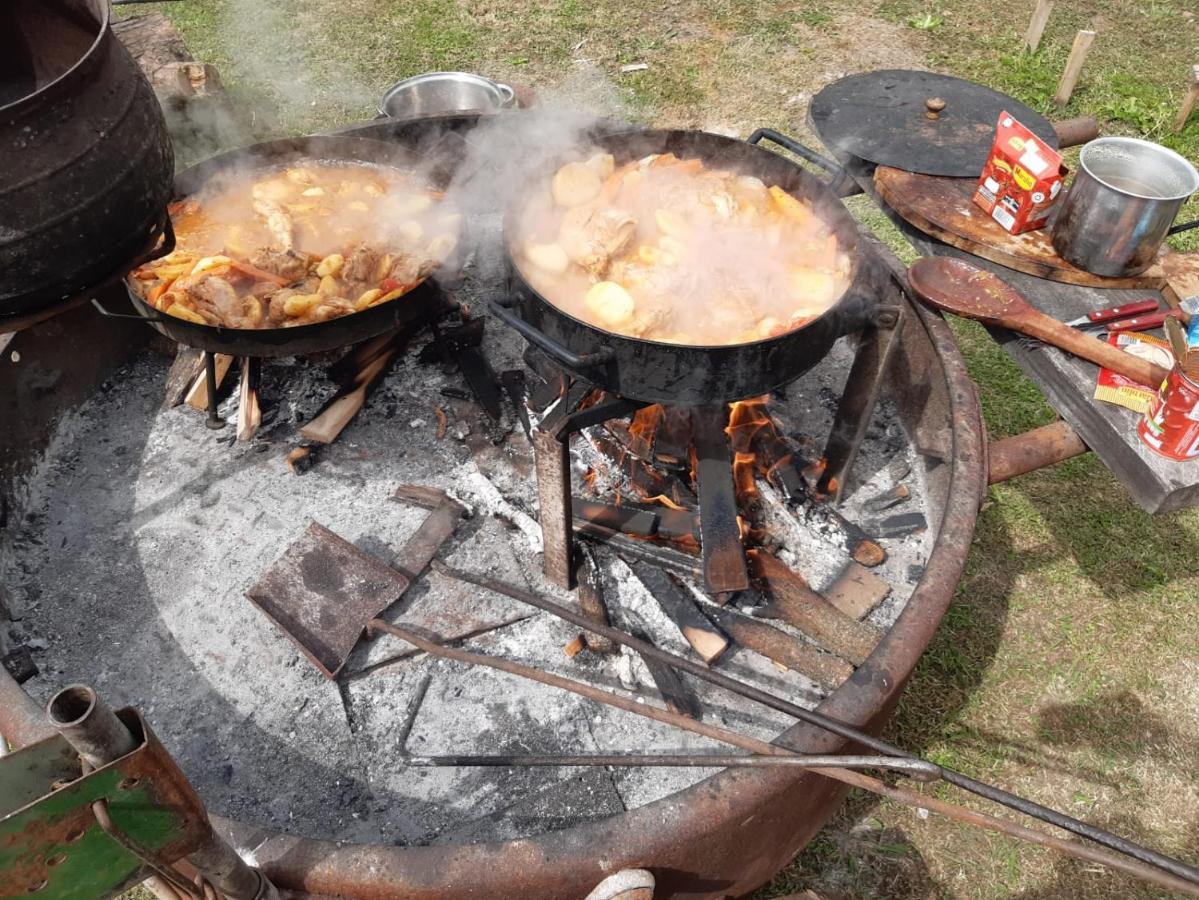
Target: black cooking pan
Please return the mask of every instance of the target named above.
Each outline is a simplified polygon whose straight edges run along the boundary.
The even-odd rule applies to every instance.
[[[355,344],[432,314],[445,301],[435,281],[427,279],[405,295],[390,302],[322,322],[283,328],[237,329],[194,323],[157,311],[126,284],[131,301],[139,316],[162,334],[180,344],[235,356],[276,357],[321,352]],[[215,156],[179,173],[175,180],[174,199],[181,199],[196,193],[215,177],[243,166],[255,168],[295,163],[305,160],[347,160],[411,169],[418,166],[429,173],[433,188],[444,188],[454,161],[432,161],[394,144],[362,138],[337,136],[311,136],[266,142]],[[117,315],[95,305],[107,316]]]
[[[767,393],[793,381],[823,358],[838,337],[861,329],[871,319],[875,306],[870,286],[874,269],[863,257],[854,220],[825,182],[790,160],[748,142],[704,132],[676,130],[642,130],[596,137],[594,145],[614,155],[617,165],[655,153],[672,153],[681,158],[699,158],[711,167],[752,175],[809,203],[828,226],[852,261],[852,281],[842,298],[816,320],[783,335],[749,343],[723,346],[692,346],[651,341],[609,332],[568,314],[546,299],[526,281],[516,263],[512,242],[517,239],[523,203],[520,199],[507,213],[505,225],[509,279],[508,298],[492,305],[491,311],[574,374],[626,398],[684,406],[742,399]],[[544,188],[552,169],[536,174],[529,185]],[[767,136],[787,146],[794,142],[771,131],[754,136]]]

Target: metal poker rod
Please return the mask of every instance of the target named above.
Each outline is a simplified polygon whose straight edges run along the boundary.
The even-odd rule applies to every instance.
[[[442,574],[510,597],[547,612],[590,632],[604,637],[731,692],[860,744],[868,749],[887,756],[906,759],[920,758],[841,721],[803,707],[686,658],[664,650],[616,628],[600,624],[569,608],[529,591],[454,568],[435,560],[431,566]],[[1078,819],[951,769],[940,767],[941,779],[969,792],[1080,836],[1169,873],[1193,886],[1199,885],[1199,870],[1189,864],[1149,849]]]
[[[614,754],[556,755],[468,755],[408,756],[403,760],[406,765],[421,767],[564,767],[587,766],[622,767],[720,768],[762,768],[783,767],[814,768],[879,769],[901,772],[919,781],[930,782],[940,778],[940,768],[934,764],[921,760],[907,760],[881,756],[828,755],[776,756],[719,754],[653,754],[620,753]]]
[[[782,757],[802,756],[798,752],[631,699],[590,685],[506,659],[488,656],[449,646],[378,619],[367,622],[367,628],[394,636],[432,655],[468,664],[490,668],[573,693],[600,703],[765,756]],[[1199,897],[1199,887],[1184,879],[1134,859],[1076,841],[1064,839],[922,794],[891,786],[875,778],[842,768],[816,769],[822,775],[913,807],[931,810],[953,819],[1051,848],[1076,858],[1094,862],[1191,896]]]

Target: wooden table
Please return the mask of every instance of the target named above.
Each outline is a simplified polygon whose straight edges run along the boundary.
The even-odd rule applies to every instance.
[[[1177,463],[1157,454],[1142,443],[1134,430],[1140,415],[1127,409],[1092,399],[1099,368],[1039,342],[1028,340],[1003,329],[988,329],[992,336],[1043,393],[1049,403],[1128,489],[1138,504],[1149,513],[1167,512],[1199,505],[1199,461]],[[853,179],[895,223],[908,241],[923,255],[957,256],[995,272],[1015,287],[1038,309],[1064,321],[1092,311],[1154,296],[1164,308],[1166,300],[1159,291],[1144,288],[1120,289],[1085,287],[1049,281],[1018,272],[947,245],[927,235],[905,222],[878,197],[873,186],[874,165],[863,160],[843,157],[839,160]]]

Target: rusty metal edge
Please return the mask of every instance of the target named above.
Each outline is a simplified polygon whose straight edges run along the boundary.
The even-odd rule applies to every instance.
[[[475,897],[522,896],[531,900],[581,896],[617,868],[647,866],[655,871],[665,897],[681,893],[694,898],[740,895],[763,883],[818,831],[837,808],[847,789],[818,775],[787,772],[724,771],[682,792],[635,810],[591,824],[519,841],[447,847],[343,844],[284,835],[212,815],[213,825],[290,895],[299,898],[338,896],[376,900],[399,897],[428,900]],[[982,423],[976,394],[947,324],[937,315],[912,304],[911,316],[940,359],[949,405],[947,427],[952,427],[953,461],[938,537],[922,578],[900,618],[857,672],[821,704],[821,711],[877,733],[887,721],[910,674],[942,619],[963,571],[986,478]],[[44,733],[40,710],[4,672],[0,672],[0,731],[16,742]],[[810,726],[796,725],[782,737],[790,745],[815,753],[842,752],[846,742]]]

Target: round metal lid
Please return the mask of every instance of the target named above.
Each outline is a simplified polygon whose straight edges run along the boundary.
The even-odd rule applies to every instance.
[[[1055,150],[1059,141],[1048,119],[1011,97],[972,82],[929,72],[910,70],[880,70],[846,77],[827,86],[812,99],[809,116],[824,144],[838,155],[843,152],[875,163],[929,175],[977,178],[986,162],[1000,113],[1005,110]],[[941,100],[945,104],[934,119],[928,116],[929,106],[938,106]]]

